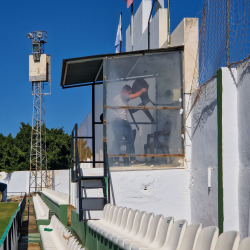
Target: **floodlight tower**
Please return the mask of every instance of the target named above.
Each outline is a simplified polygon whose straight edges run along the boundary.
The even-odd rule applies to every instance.
[[[45,54],[44,53],[44,46],[47,41],[47,31],[33,31],[35,32],[28,33],[27,36],[32,42],[32,55],[29,55],[29,81],[32,82],[33,108],[31,141],[30,162],[29,193],[34,192],[38,192],[42,190],[42,188],[48,188],[52,189],[54,186],[54,176],[52,175],[53,171],[47,171],[46,137],[45,116],[45,95],[51,95],[50,70],[50,56]],[[45,87],[50,90],[45,92]]]

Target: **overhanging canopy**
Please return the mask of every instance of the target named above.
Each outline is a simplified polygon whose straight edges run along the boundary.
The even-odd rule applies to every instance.
[[[161,49],[149,50],[136,51],[121,53],[107,54],[76,58],[66,59],[63,60],[61,79],[60,85],[64,88],[68,88],[72,87],[92,85],[93,83],[102,82],[103,80],[103,61],[105,58],[120,57],[124,57],[130,55],[135,55],[155,53],[164,52],[179,51],[183,51],[184,46],[180,46],[176,47],[173,47]],[[134,65],[130,65],[131,69]]]

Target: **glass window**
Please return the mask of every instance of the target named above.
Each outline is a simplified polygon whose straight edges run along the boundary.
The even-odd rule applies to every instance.
[[[182,95],[182,69],[181,64],[182,56],[182,52],[169,52],[165,53],[160,53],[112,58],[104,59],[104,115],[106,119],[104,126],[104,134],[106,138],[107,147],[107,151],[109,166],[152,165],[165,166],[167,165],[178,166],[184,153],[183,148],[182,124],[183,122]]]

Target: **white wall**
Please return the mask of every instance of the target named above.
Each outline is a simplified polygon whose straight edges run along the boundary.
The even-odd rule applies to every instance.
[[[0,182],[5,183],[8,185],[7,189],[8,193],[10,194],[7,195],[12,195],[9,192],[24,192],[28,193],[29,191],[29,171],[17,171],[9,174],[8,174],[4,172],[0,172]],[[69,170],[55,170],[55,191],[58,191],[64,193],[69,194]]]
[[[7,189],[8,195],[19,195],[18,193],[14,194],[8,193],[11,192],[24,192],[28,193],[29,191],[29,171],[17,171],[8,174],[4,172],[0,172],[0,182],[8,184],[7,185]]]
[[[238,142],[239,150],[239,191],[239,223],[240,231],[243,237],[250,236],[250,233],[248,228],[249,222],[250,191],[250,111],[249,113],[250,105],[250,62],[246,63],[246,64],[237,68],[237,74],[238,96],[238,118],[239,138]]]
[[[238,130],[237,107],[237,88],[235,84],[231,74],[228,68],[222,68],[222,89],[223,87],[222,96],[222,147],[223,151],[222,156],[223,169],[224,211],[224,231],[239,230],[239,216],[238,193],[238,187],[239,165],[238,142]],[[236,70],[232,68],[232,72],[236,77]]]
[[[152,0],[142,0],[140,5],[134,16],[134,43],[133,50],[143,50],[148,49],[148,21],[152,6]],[[150,28],[150,49],[159,48],[163,48],[168,46],[167,41],[168,30],[167,19],[167,9],[159,8],[157,12],[151,21]],[[129,25],[126,31],[126,51],[132,51],[131,38],[131,26]]]
[[[197,81],[198,74],[194,74],[196,63],[197,65],[198,59],[197,57],[198,53],[198,38],[199,22],[198,18],[184,18],[181,22],[172,33],[171,36],[171,47],[177,46],[184,45],[184,60],[183,64],[184,76],[184,81],[185,91],[186,93],[191,91],[191,87],[192,83]]]
[[[130,207],[128,208],[138,209],[142,211],[152,212],[156,215],[161,213],[165,216],[174,216],[175,220],[182,219],[186,219],[190,223],[190,186],[189,188],[190,180],[190,174],[188,170],[184,169],[170,169],[168,170],[136,171],[111,172],[113,187],[113,192],[116,205]]]
[[[201,88],[203,88],[202,94],[192,110],[192,137],[191,184],[191,196],[190,200],[191,204],[191,219],[192,223],[198,222],[203,224],[203,227],[215,225],[216,227],[218,224],[218,209],[217,205],[218,195],[217,196],[218,188],[218,174],[217,176],[218,168],[218,155],[217,140],[218,136],[217,131],[217,84],[216,80],[214,80]],[[212,187],[209,193],[208,189],[208,167],[212,167]],[[196,92],[194,92],[192,98],[195,98]]]
[[[249,110],[250,102],[249,98],[250,90],[249,84],[250,76],[250,68],[249,64],[234,69],[222,68],[222,114],[217,114],[217,84],[215,80],[202,87],[202,93],[195,106],[192,112],[192,171],[191,194],[191,212],[192,222],[198,221],[203,223],[203,226],[217,225],[218,217],[218,174],[218,136],[222,136],[222,158],[223,180],[224,231],[239,230],[242,238],[247,237],[249,224],[250,186],[249,182],[250,178],[250,155],[249,151],[250,143],[250,131],[249,127],[250,121],[250,114]],[[207,168],[212,166],[212,187],[210,193],[208,192],[207,181]],[[222,119],[222,135],[218,135],[218,130],[217,119]],[[196,93],[193,96],[194,99]]]
[[[55,191],[61,192],[64,193],[69,194],[69,170],[56,170],[54,171],[55,175]]]

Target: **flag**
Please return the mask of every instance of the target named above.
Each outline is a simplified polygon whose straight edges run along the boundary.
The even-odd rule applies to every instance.
[[[128,9],[133,2],[133,0],[126,0],[127,2],[127,7]]]
[[[121,12],[118,26],[117,33],[115,43],[116,53],[120,53],[121,52],[122,36],[122,14]]]

